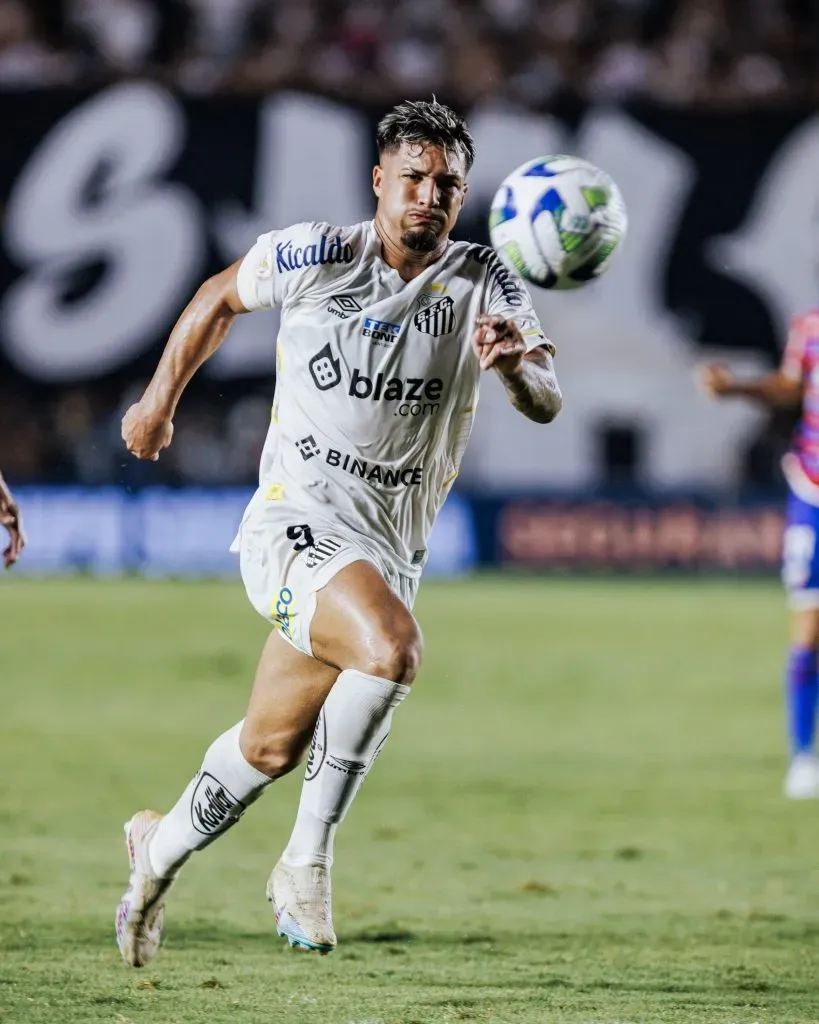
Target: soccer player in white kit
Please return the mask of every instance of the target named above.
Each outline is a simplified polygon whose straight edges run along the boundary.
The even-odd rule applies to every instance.
[[[404,102],[384,117],[378,128],[379,162],[372,174],[377,207],[374,220],[347,227],[308,222],[262,235],[244,258],[203,284],[178,320],[145,395],[123,417],[122,438],[136,457],[155,460],[172,439],[174,410],[189,379],[224,339],[236,314],[280,306],[274,411],[261,462],[259,487],[245,511],[234,546],[250,602],[274,626],[259,661],[246,717],[212,743],[199,770],[168,814],[140,811],[125,825],[131,879],[116,913],[117,943],[126,962],[141,967],[155,955],[162,934],[165,894],[190,854],[222,835],[273,780],[293,769],[310,747],[294,832],[266,885],[280,934],[299,947],[329,953],[335,946],[330,881],[335,833],[389,733],[393,711],[408,694],[422,658],[422,636],[411,612],[434,519],[458,471],[476,408],[481,371],[497,371],[514,406],[536,422],[549,423],[562,407],[552,356],[524,286],[487,247],[448,240],[465,197],[475,146],[464,121],[439,102]]]

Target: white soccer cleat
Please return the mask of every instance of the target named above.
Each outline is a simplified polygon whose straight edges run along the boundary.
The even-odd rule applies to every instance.
[[[174,878],[158,878],[153,872],[148,855],[148,843],[162,816],[153,811],[145,810],[136,813],[124,827],[130,865],[130,875],[128,887],[118,906],[116,914],[116,933],[118,947],[125,961],[135,967],[145,966],[156,955],[160,943],[164,918],[164,897]]]
[[[271,902],[277,923],[277,933],[287,939],[291,947],[307,950],[313,950],[323,955],[330,953],[338,945],[332,922],[330,873],[325,866],[314,865],[295,867],[287,865],[280,860],[272,872],[267,884],[267,898]]]
[[[784,784],[784,794],[787,798],[796,800],[819,799],[819,758],[809,753],[797,754],[791,762]]]

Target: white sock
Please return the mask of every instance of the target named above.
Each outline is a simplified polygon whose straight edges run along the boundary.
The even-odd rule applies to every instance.
[[[298,812],[292,835],[282,858],[288,865],[332,864],[335,830],[342,820],[389,733],[393,711],[409,692],[410,687],[354,670],[346,670],[340,673],[319,715],[309,754]]]
[[[192,852],[207,846],[236,822],[249,804],[255,800],[272,780],[248,763],[240,750],[239,737],[244,722],[240,722],[216,739],[206,752],[202,765],[174,807],[161,820],[151,838],[148,853],[154,872],[161,878],[173,877]]]

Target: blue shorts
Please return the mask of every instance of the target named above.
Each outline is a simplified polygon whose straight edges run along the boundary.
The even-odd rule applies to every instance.
[[[789,596],[789,604],[796,609],[819,608],[819,545],[816,540],[819,535],[819,507],[808,503],[791,492],[787,500],[785,528],[783,538],[782,569],[782,579]]]

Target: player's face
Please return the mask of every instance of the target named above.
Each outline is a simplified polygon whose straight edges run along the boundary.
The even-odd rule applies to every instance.
[[[373,186],[378,199],[379,216],[407,249],[416,252],[432,252],[454,227],[467,191],[465,160],[456,152],[448,151],[429,143],[405,143],[397,150],[383,153],[379,165],[374,168]]]

